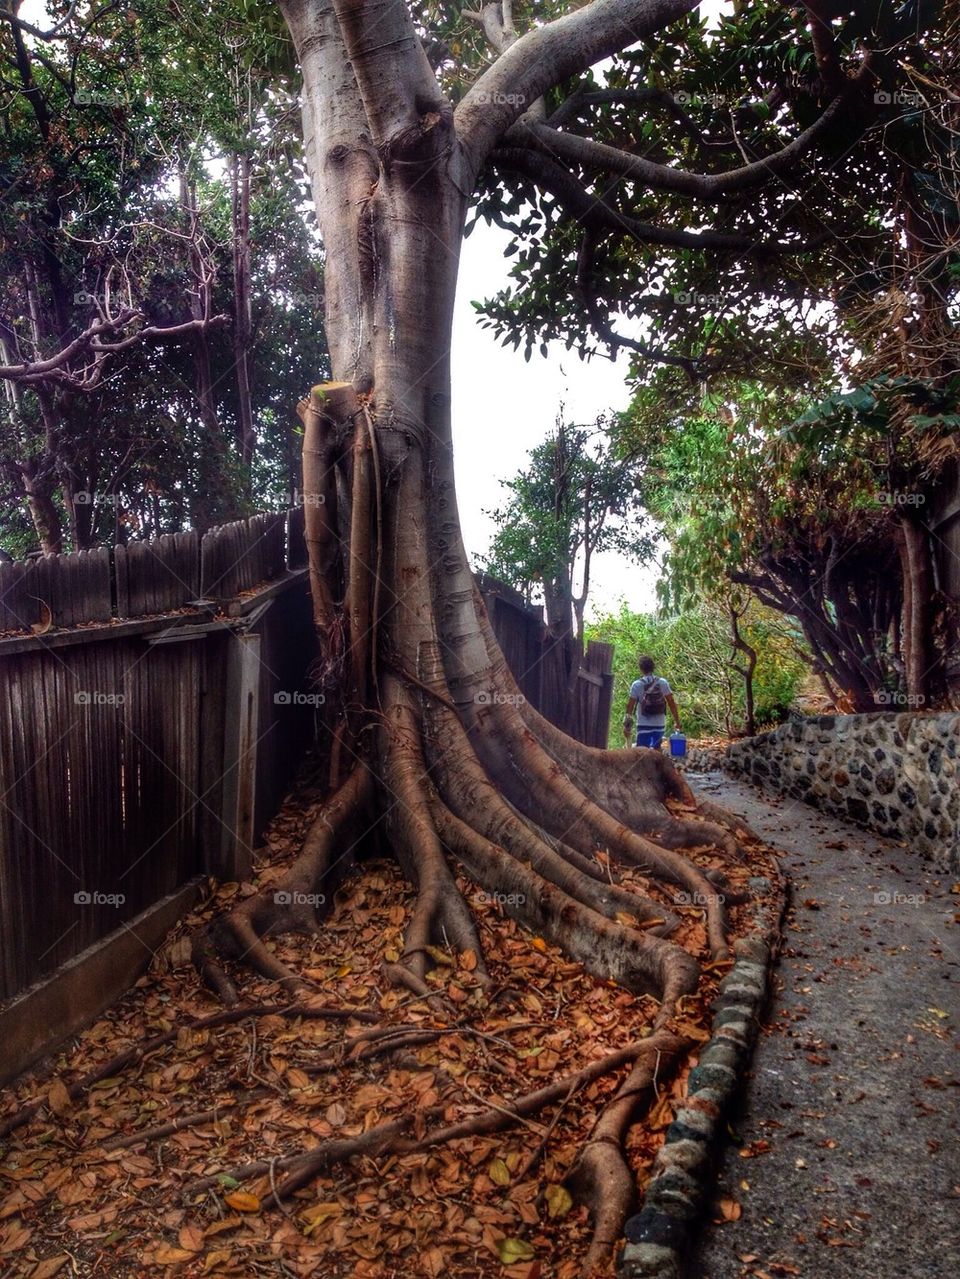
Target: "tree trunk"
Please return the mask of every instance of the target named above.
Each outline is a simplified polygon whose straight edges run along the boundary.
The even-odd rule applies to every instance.
[[[937,659],[932,648],[933,614],[933,572],[928,535],[924,527],[905,514],[899,521],[901,537],[901,559],[903,582],[902,646],[906,692],[912,706],[921,707],[926,704]]]
[[[756,732],[753,679],[757,660],[757,652],[742,636],[739,629],[740,613],[730,604],[729,611],[731,645],[735,655],[738,652],[744,655],[745,663],[742,667],[734,662],[734,667],[742,677],[744,687],[745,711],[744,730],[747,736],[753,736]]]
[[[242,463],[247,469],[252,465],[256,443],[252,408],[250,374],[251,318],[250,205],[251,166],[249,153],[230,156],[232,235],[234,291],[233,348],[238,398],[238,424]]]

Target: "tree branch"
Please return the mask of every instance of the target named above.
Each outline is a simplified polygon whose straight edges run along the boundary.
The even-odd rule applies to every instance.
[[[569,163],[637,179],[655,189],[707,200],[718,200],[762,183],[791,169],[830,128],[847,102],[848,92],[844,91],[834,99],[815,122],[780,150],[733,170],[718,174],[698,174],[655,163],[621,149],[575,134],[561,132],[544,124],[519,121],[508,131],[507,140],[532,147]]]
[[[615,332],[607,317],[607,311],[600,306],[591,279],[592,267],[596,249],[600,237],[596,231],[586,231],[582,239],[578,260],[576,283],[584,304],[591,327],[600,339],[609,345],[612,358],[616,358],[618,350],[623,347],[633,351],[647,360],[681,368],[692,383],[696,381],[699,363],[696,359],[685,356],[677,356],[657,350],[642,340],[631,338]]]
[[[471,173],[476,176],[493,147],[511,125],[550,88],[631,44],[638,43],[696,8],[698,0],[595,0],[582,8],[532,30],[514,42],[477,81],[455,110],[455,126]]]
[[[125,310],[115,318],[96,322],[56,354],[44,360],[14,364],[0,365],[0,378],[23,384],[34,384],[52,380],[63,382],[81,389],[92,389],[88,376],[69,371],[66,367],[75,357],[91,355],[97,359],[116,354],[144,341],[166,341],[178,339],[189,334],[229,323],[229,317],[225,314],[166,327],[148,326],[127,337],[114,342],[102,342],[98,339],[103,335],[117,332],[142,317],[144,313],[136,310]]]
[[[663,107],[681,126],[686,134],[701,147],[728,150],[736,146],[733,138],[711,139],[704,136],[694,120],[682,107],[673,95],[666,90],[650,87],[636,89],[606,89],[585,91],[581,88],[570,95],[544,123],[557,129],[580,117],[583,111],[593,106],[610,105],[628,105],[643,106],[651,103]]]
[[[807,252],[827,237],[798,244],[782,244],[756,240],[755,236],[709,230],[698,232],[682,228],[659,227],[618,211],[602,196],[592,194],[570,171],[541,153],[518,147],[506,147],[496,149],[491,158],[492,164],[521,173],[555,196],[565,213],[587,229],[617,231],[642,243],[670,247],[714,250],[754,256]]]

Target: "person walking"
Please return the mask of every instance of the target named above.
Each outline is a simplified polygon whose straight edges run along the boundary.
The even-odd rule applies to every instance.
[[[677,705],[668,681],[655,674],[655,663],[652,657],[645,655],[639,659],[640,678],[631,685],[630,694],[623,723],[624,739],[627,746],[631,745],[634,711],[637,710],[635,746],[659,750],[664,736],[666,721],[666,712],[669,707],[676,731],[680,731],[680,720]]]

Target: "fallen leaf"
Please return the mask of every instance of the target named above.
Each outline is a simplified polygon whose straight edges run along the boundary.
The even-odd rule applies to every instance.
[[[161,1265],[169,1265],[194,1259],[195,1254],[188,1250],[161,1242],[151,1254],[145,1254],[144,1259],[148,1264]]]
[[[505,1265],[513,1265],[520,1261],[531,1260],[535,1257],[534,1249],[526,1241],[514,1238],[505,1238],[497,1243],[497,1251],[501,1261]]]
[[[734,1221],[739,1220],[742,1214],[742,1207],[740,1203],[731,1196],[724,1195],[717,1200],[716,1207],[723,1221]]]
[[[203,1250],[204,1238],[204,1232],[198,1227],[194,1225],[185,1225],[179,1230],[178,1240],[181,1247],[192,1252],[199,1252]]]
[[[239,1212],[246,1213],[255,1213],[260,1211],[261,1202],[258,1197],[248,1192],[236,1191],[226,1196],[225,1201],[230,1207]]]
[[[571,1195],[565,1187],[559,1184],[552,1184],[547,1187],[545,1195],[549,1216],[554,1219],[559,1219],[566,1215],[573,1206],[573,1200]]]
[[[56,1078],[51,1085],[47,1094],[47,1101],[50,1108],[57,1116],[62,1116],[68,1112],[72,1104],[69,1092],[62,1080]]]
[[[31,1273],[30,1279],[52,1279],[70,1259],[66,1254],[59,1254],[42,1260]]]
[[[490,1163],[487,1170],[487,1175],[493,1183],[499,1186],[504,1187],[509,1185],[511,1180],[510,1172],[505,1162],[500,1158],[495,1158]]]

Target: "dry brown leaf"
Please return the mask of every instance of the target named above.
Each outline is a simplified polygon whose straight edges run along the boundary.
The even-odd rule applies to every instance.
[[[47,1092],[47,1102],[51,1110],[58,1116],[63,1116],[68,1112],[72,1104],[69,1092],[62,1080],[58,1078],[54,1080]]]
[[[260,1211],[262,1201],[255,1195],[242,1191],[235,1191],[225,1197],[225,1203],[239,1213],[256,1213]]]
[[[178,1240],[181,1247],[192,1252],[199,1252],[203,1250],[204,1240],[204,1231],[196,1225],[185,1225],[179,1231]]]
[[[161,1242],[151,1253],[144,1254],[143,1260],[148,1264],[159,1265],[170,1265],[193,1259],[195,1254],[189,1250]]]
[[[735,1199],[731,1196],[720,1196],[716,1203],[716,1208],[719,1213],[723,1221],[734,1221],[739,1220],[742,1214],[742,1205]]]
[[[35,1269],[31,1272],[30,1279],[53,1279],[70,1259],[66,1254],[59,1254],[40,1261]]]

